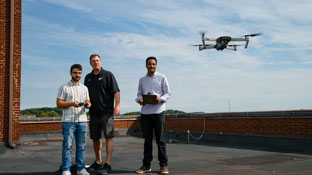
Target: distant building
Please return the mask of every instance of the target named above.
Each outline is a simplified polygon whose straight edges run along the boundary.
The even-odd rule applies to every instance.
[[[9,146],[14,146],[14,142],[19,142],[20,136],[20,101],[21,79],[21,10],[22,12],[21,4],[21,0],[0,0],[0,145],[2,144],[9,143]]]

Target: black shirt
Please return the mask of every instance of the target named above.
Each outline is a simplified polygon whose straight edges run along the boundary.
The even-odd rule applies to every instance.
[[[114,96],[115,92],[120,91],[116,80],[113,74],[112,73],[101,68],[101,70],[99,74],[94,76],[93,71],[90,73],[86,75],[85,79],[84,84],[88,87],[91,105],[91,108],[89,109],[90,115],[101,115],[104,113],[109,112],[113,112],[114,108]]]

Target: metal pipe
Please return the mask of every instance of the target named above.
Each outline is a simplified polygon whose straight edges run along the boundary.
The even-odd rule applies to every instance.
[[[190,142],[190,132],[191,131],[187,130],[187,144],[191,143]]]
[[[8,137],[8,146],[13,149],[17,146],[13,143],[13,90],[14,86],[13,77],[14,72],[13,70],[13,66],[14,56],[13,58],[14,52],[14,18],[15,4],[15,0],[11,0],[10,7],[10,54],[9,73],[9,118]]]

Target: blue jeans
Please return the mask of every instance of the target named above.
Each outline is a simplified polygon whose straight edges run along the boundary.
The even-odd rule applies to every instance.
[[[80,122],[76,123],[72,122],[63,122],[62,125],[63,142],[62,151],[62,170],[65,171],[70,171],[71,163],[71,155],[72,151],[73,139],[75,136],[76,146],[76,154],[75,158],[78,171],[79,171],[85,168],[84,160],[85,158],[85,149],[87,133],[87,122]]]

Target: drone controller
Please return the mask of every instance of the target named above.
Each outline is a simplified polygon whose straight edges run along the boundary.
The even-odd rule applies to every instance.
[[[79,106],[82,106],[87,107],[88,105],[88,103],[79,103]]]

